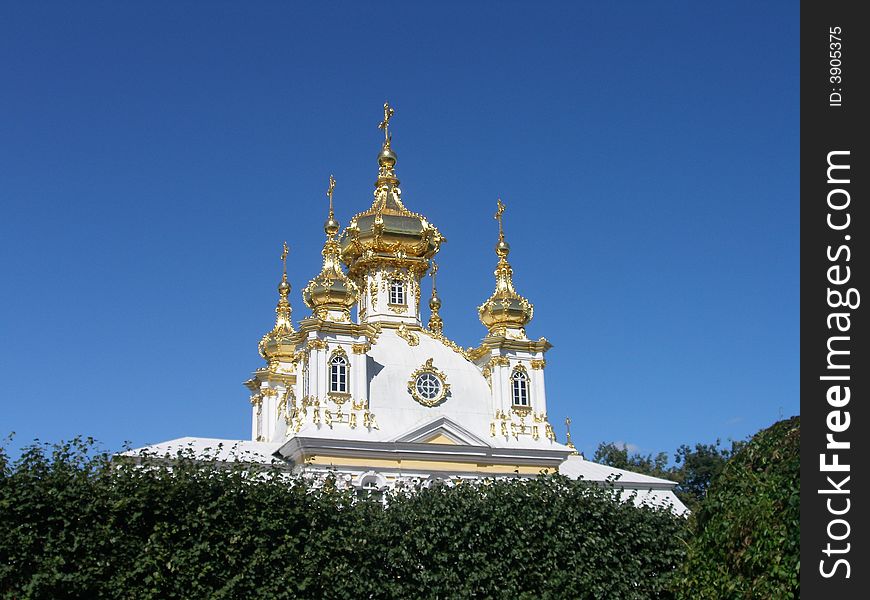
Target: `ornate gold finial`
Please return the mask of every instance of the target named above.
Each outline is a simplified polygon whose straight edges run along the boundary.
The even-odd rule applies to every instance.
[[[429,330],[439,334],[443,332],[443,321],[438,312],[441,306],[441,301],[437,294],[437,289],[436,276],[438,269],[438,265],[433,261],[431,262],[432,294],[429,302],[430,312],[431,310],[428,325]]]
[[[286,275],[287,271],[286,266],[286,259],[289,252],[289,248],[286,241],[284,241],[283,246],[283,250],[281,256],[283,267],[283,279],[286,280]]]
[[[565,417],[566,433],[566,443],[565,445],[573,450],[572,454],[576,455],[580,453],[576,449],[576,448],[571,439],[571,435],[570,430],[571,421],[570,417]]]
[[[499,198],[497,202],[497,210],[494,218],[499,222],[499,240],[494,250],[499,258],[495,273],[496,279],[496,290],[478,310],[481,321],[489,330],[491,335],[498,335],[510,337],[517,339],[526,339],[524,327],[533,317],[533,305],[515,291],[512,279],[512,268],[506,259],[511,249],[504,237],[503,220],[505,205]]]
[[[503,221],[502,216],[505,210],[505,206],[499,198],[497,200],[497,209],[496,213],[494,217],[498,222],[499,226],[499,240],[503,242],[504,240]]]
[[[289,295],[291,288],[287,278],[286,260],[289,253],[289,248],[285,240],[281,254],[282,268],[282,278],[278,287],[279,295],[279,300],[276,307],[276,318],[275,325],[271,331],[264,335],[259,344],[260,354],[272,364],[276,361],[287,361],[291,359],[294,349],[290,336],[294,333],[291,316],[292,310],[289,301]]]
[[[335,177],[331,174],[329,178],[329,183],[327,191],[327,195],[329,199],[329,217],[333,218],[334,214],[333,203],[333,194],[335,186]]]
[[[340,225],[334,217],[333,197],[335,182],[334,176],[330,175],[328,188],[326,193],[329,199],[329,216],[324,225],[324,230],[327,236],[322,252],[323,264],[321,271],[303,290],[303,299],[306,305],[313,309],[316,317],[325,320],[344,322],[350,322],[350,308],[355,304],[358,297],[358,287],[344,273],[340,264],[340,244],[336,238]]]
[[[341,226],[334,216],[333,195],[335,187],[335,179],[333,175],[330,175],[328,188],[326,193],[329,200],[329,211],[328,218],[324,225],[324,229],[330,239],[337,234]]]
[[[391,143],[391,136],[389,133],[389,120],[393,117],[394,113],[394,108],[390,106],[388,102],[384,102],[384,118],[382,122],[377,126],[384,131],[385,138],[384,147],[388,148]]]

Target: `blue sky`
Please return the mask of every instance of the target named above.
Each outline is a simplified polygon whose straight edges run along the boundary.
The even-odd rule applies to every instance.
[[[507,203],[505,226],[518,290],[536,304],[530,337],[546,336],[554,345],[547,358],[549,415],[561,437],[570,414],[574,441],[589,456],[600,441],[623,441],[645,452],[672,451],[681,444],[743,437],[799,411],[799,98],[798,4],[793,2],[449,3],[404,5],[371,3],[35,3],[0,5],[0,379],[0,433],[17,432],[13,449],[34,438],[51,441],[90,434],[112,449],[191,435],[240,439],[250,436],[249,396],[241,384],[258,367],[257,340],[273,324],[282,240],[292,246],[288,266],[295,319],[308,315],[298,292],[319,269],[327,176],[335,173],[337,218],[343,223],[370,204],[384,99],[397,107],[391,128],[407,207],[426,215],[449,238],[438,257],[445,333],[463,346],[476,345],[485,333],[475,309],[493,290],[496,197]]]

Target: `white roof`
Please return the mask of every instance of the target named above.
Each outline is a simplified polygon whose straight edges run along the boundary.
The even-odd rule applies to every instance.
[[[676,486],[676,482],[605,465],[589,461],[578,455],[572,455],[560,465],[560,473],[572,478],[582,478],[589,481],[605,481],[609,478],[614,479],[614,486],[618,487],[635,486],[639,485],[665,489],[672,489]]]
[[[235,462],[269,464],[273,462],[284,462],[274,454],[282,444],[241,440],[234,440],[211,438],[183,437],[131,450],[120,455],[124,456],[160,458],[174,458],[180,453],[190,453],[192,458],[216,460],[222,462]]]
[[[578,455],[571,455],[559,466],[559,473],[568,477],[602,484],[609,481],[614,487],[622,490],[621,496],[624,500],[635,494],[634,501],[635,505],[665,506],[670,505],[676,514],[681,515],[688,513],[688,509],[679,499],[673,491],[677,483],[673,481],[621,469],[589,461]]]

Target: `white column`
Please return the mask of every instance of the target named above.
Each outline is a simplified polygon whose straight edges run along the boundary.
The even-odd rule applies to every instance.
[[[541,412],[546,413],[547,408],[544,378],[544,369],[532,369],[530,372],[532,379],[534,394],[534,407],[535,412]]]

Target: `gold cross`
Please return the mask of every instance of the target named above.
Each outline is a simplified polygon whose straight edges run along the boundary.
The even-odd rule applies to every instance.
[[[390,145],[391,137],[389,133],[389,120],[393,117],[394,113],[394,108],[389,106],[388,102],[384,102],[384,120],[377,127],[384,130],[385,138],[385,145]]]
[[[286,259],[289,252],[289,249],[286,241],[284,241],[283,246],[283,250],[281,255],[281,259],[283,264],[283,272],[285,276],[287,271],[286,268]]]
[[[331,219],[334,215],[333,206],[333,194],[335,186],[335,179],[333,175],[330,175],[329,180],[329,184],[327,192],[327,195],[329,199],[329,213]]]
[[[497,201],[497,210],[494,218],[498,221],[499,225],[499,236],[500,240],[504,241],[503,225],[503,221],[502,216],[505,210],[505,206],[499,198]]]

